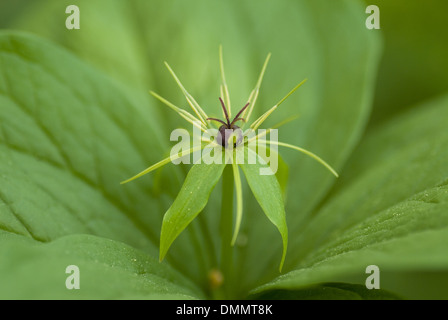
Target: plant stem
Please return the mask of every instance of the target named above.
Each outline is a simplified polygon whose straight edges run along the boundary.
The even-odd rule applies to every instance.
[[[231,288],[233,268],[233,249],[231,245],[233,222],[233,196],[234,190],[233,171],[231,165],[226,165],[223,174],[222,193],[221,212],[220,223],[221,245],[221,253],[220,268],[224,279],[222,288],[223,294],[227,297],[229,297]]]

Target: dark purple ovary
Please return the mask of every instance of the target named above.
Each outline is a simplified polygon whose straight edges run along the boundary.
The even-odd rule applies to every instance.
[[[236,132],[236,141],[233,139],[235,139],[233,136],[232,139],[234,141],[233,147],[235,147],[239,145],[243,140],[243,136],[242,131],[238,126],[234,125],[232,125],[230,129],[225,125],[221,125],[218,131],[217,138],[217,143],[221,144],[223,147],[227,148],[228,144],[228,141],[233,133],[234,132]]]

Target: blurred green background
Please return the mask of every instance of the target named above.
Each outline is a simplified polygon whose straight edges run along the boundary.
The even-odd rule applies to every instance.
[[[366,6],[372,4],[379,6],[381,13],[381,32],[384,44],[374,94],[374,102],[369,125],[377,124],[386,118],[392,116],[425,100],[446,92],[448,85],[448,63],[446,58],[448,54],[448,45],[445,38],[448,33],[448,26],[445,21],[448,3],[442,0],[429,0],[424,3],[416,1],[394,0],[378,0],[373,2],[365,1]],[[71,40],[67,39],[67,33],[56,25],[64,23],[66,15],[55,17],[56,13],[44,8],[50,2],[31,0],[17,0],[13,1],[4,0],[0,2],[0,28],[14,28],[43,34],[44,36],[51,35],[53,39],[71,48],[73,44]],[[172,30],[163,30],[167,33],[160,39],[161,45],[176,36],[176,26],[172,25]],[[20,22],[30,17],[41,22],[41,26],[26,27]],[[103,11],[106,19],[109,7],[97,10]],[[227,22],[228,28],[232,28],[232,22]],[[163,59],[170,59],[160,52]],[[103,21],[97,23],[114,23],[110,21]],[[77,0],[67,3],[76,4]],[[178,25],[182,25],[183,21],[178,21]],[[154,4],[155,12],[158,4]],[[133,61],[129,61],[130,67]],[[64,4],[58,5],[63,8]]]

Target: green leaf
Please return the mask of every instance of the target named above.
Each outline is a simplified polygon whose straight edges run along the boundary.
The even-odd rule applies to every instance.
[[[296,257],[296,269],[264,286],[254,290],[259,291],[275,289],[296,289],[315,282],[354,280],[362,283],[366,277],[364,270],[369,265],[377,265],[381,271],[381,283],[381,288],[388,289],[410,298],[421,295],[418,285],[412,290],[405,291],[403,286],[397,286],[401,279],[412,282],[412,273],[421,272],[448,272],[448,256],[445,251],[448,240],[448,169],[446,160],[448,156],[448,135],[446,130],[448,115],[448,95],[422,105],[411,112],[391,120],[371,131],[350,160],[345,174],[327,201],[308,224],[306,230],[294,239],[300,243],[301,251]],[[445,286],[435,289],[426,296],[446,297],[448,293]]]
[[[203,298],[200,290],[183,276],[168,266],[162,265],[154,258],[149,257],[146,253],[119,242],[88,235],[74,235],[62,237],[49,243],[40,243],[27,238],[0,230],[0,256],[2,260],[0,267],[0,281],[2,285],[0,292],[0,299],[99,299],[159,299],[192,299]],[[79,289],[68,290],[66,286],[67,278],[74,275],[73,270],[66,273],[67,267],[73,265],[77,266],[79,271]]]
[[[146,106],[136,106],[123,92],[121,88],[65,51],[45,41],[30,35],[0,32],[0,228],[3,233],[17,234],[17,237],[1,237],[1,247],[10,252],[15,250],[16,243],[22,243],[21,237],[33,240],[26,242],[33,248],[32,243],[52,243],[65,236],[77,234],[89,234],[118,241],[145,251],[146,255],[157,256],[157,235],[162,221],[161,211],[164,206],[154,188],[153,179],[124,187],[119,185],[119,181],[155,160],[166,146],[159,139],[147,139],[147,136],[156,136],[157,125]],[[3,252],[0,261],[0,269],[5,270],[2,276],[8,275],[11,268],[30,263],[24,270],[32,272],[35,261],[37,270],[45,270],[46,256],[38,257],[40,252],[20,247],[16,256]],[[17,283],[24,293],[28,291],[25,271],[21,272],[11,274],[11,280],[0,285],[0,294],[5,298],[11,290],[12,281]],[[100,287],[111,281],[105,277],[97,277],[96,285]],[[68,257],[72,248],[58,249]],[[127,281],[113,278],[118,282],[117,289]],[[36,287],[31,294],[37,299],[38,292]],[[97,298],[106,297],[100,289]],[[132,272],[123,274],[124,279],[128,279]],[[123,287],[122,297],[126,296],[127,287]],[[95,247],[86,240],[85,247]],[[144,129],[147,135],[137,134]],[[75,263],[78,256],[73,251]],[[53,296],[53,286],[48,294]],[[158,290],[145,292],[157,294]],[[46,279],[53,274],[48,271]],[[10,258],[15,262],[9,265]]]
[[[155,227],[152,231],[149,226],[161,223],[161,215],[144,213],[160,210],[151,181],[144,186],[137,184],[124,188],[119,182],[158,158],[164,144],[156,139],[149,140],[136,134],[144,127],[149,136],[158,128],[144,107],[134,105],[118,87],[65,51],[47,42],[29,35],[2,33],[0,35],[0,173],[2,180],[0,195],[2,206],[1,224],[4,229],[29,236],[41,241],[48,241],[73,233],[89,233],[122,241],[140,248],[155,248]]]
[[[265,292],[259,295],[254,296],[254,298],[264,300],[264,299],[269,300],[394,300],[401,299],[400,297],[386,290],[379,289],[371,290],[367,289],[365,285],[352,284],[346,283],[325,283],[323,284],[308,286],[300,290],[274,290]]]
[[[343,281],[349,279],[361,282],[367,278],[365,270],[368,265],[377,265],[381,272],[381,279],[389,279],[389,281],[381,280],[381,287],[392,291],[401,293],[404,297],[411,298],[415,295],[411,292],[399,292],[403,289],[394,285],[394,278],[407,277],[409,282],[413,277],[408,272],[424,270],[431,271],[448,270],[448,258],[446,254],[446,244],[448,240],[448,189],[446,185],[425,192],[378,214],[370,219],[345,231],[343,235],[319,249],[310,259],[297,269],[255,290],[254,292],[276,289],[295,289],[311,283],[330,281]],[[446,286],[441,288],[442,296],[447,296]],[[431,297],[431,292],[426,295]]]
[[[279,268],[281,272],[286,255],[288,240],[288,231],[286,223],[286,219],[282,191],[275,175],[262,175],[262,171],[270,168],[262,158],[257,155],[257,160],[255,164],[240,164],[247,181],[257,201],[267,217],[277,228],[282,238],[283,247],[283,251]],[[255,154],[251,149],[246,148],[249,154]]]
[[[160,240],[160,260],[163,260],[173,242],[180,234],[204,208],[208,201],[211,192],[221,176],[224,168],[226,164],[196,164],[191,168],[177,197],[164,216],[163,221]]]
[[[281,188],[284,199],[285,201],[287,194],[287,189],[289,178],[289,168],[288,166],[279,153],[276,152],[270,148],[265,145],[267,144],[259,144],[255,147],[250,145],[249,146],[253,151],[260,150],[264,150],[257,154],[262,157],[265,162],[269,162],[269,157],[271,158],[276,157],[278,161],[278,168],[275,174],[278,182]]]
[[[374,215],[414,196],[438,186],[443,186],[448,176],[448,170],[446,160],[448,156],[448,135],[445,129],[448,123],[448,96],[444,96],[419,106],[413,111],[384,123],[369,133],[355,152],[338,184],[329,196],[331,199],[320,209],[315,218],[308,225],[306,230],[296,238],[301,248],[301,252],[297,258],[301,259],[318,245],[342,233],[344,229],[353,226]]]

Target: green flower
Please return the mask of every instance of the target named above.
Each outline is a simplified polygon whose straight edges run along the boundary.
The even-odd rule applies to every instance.
[[[194,114],[178,107],[166,99],[151,91],[151,94],[176,112],[183,118],[202,132],[206,132],[210,129],[216,129],[210,122],[215,121],[222,124],[213,140],[202,137],[200,146],[195,146],[184,152],[166,158],[121,183],[127,183],[159,168],[173,161],[213,146],[217,150],[224,151],[225,158],[223,162],[216,164],[195,163],[191,168],[181,189],[174,202],[165,214],[163,219],[160,242],[160,262],[164,259],[172,243],[189,224],[202,210],[205,206],[212,190],[222,175],[224,180],[222,205],[221,222],[225,227],[223,238],[223,260],[230,260],[231,255],[225,242],[229,240],[231,247],[235,244],[241,224],[243,212],[243,194],[239,167],[241,168],[256,199],[269,220],[276,226],[281,235],[283,243],[283,251],[279,268],[281,272],[286,255],[288,236],[282,191],[275,175],[260,175],[260,169],[265,169],[269,167],[264,153],[260,153],[260,145],[254,146],[250,143],[254,142],[285,147],[300,151],[318,161],[337,177],[339,176],[332,167],[314,153],[294,145],[262,138],[273,130],[294,119],[289,118],[273,127],[256,134],[257,130],[272,113],[293,93],[306,82],[306,78],[297,85],[275,105],[264,113],[243,131],[245,125],[249,122],[257,99],[264,74],[270,58],[270,53],[266,58],[257,82],[249,96],[247,104],[241,109],[231,122],[232,111],[228,88],[225,77],[222,53],[222,47],[220,47],[219,54],[221,77],[221,103],[224,119],[210,118],[185,88],[170,66],[165,62],[166,66],[182,91]],[[247,163],[238,164],[235,160],[239,152],[245,157],[252,155],[257,159],[256,163]],[[236,217],[233,236],[227,236],[231,230],[233,218],[233,184],[236,192]],[[235,125],[239,121],[243,122],[241,128]],[[224,129],[229,129],[230,135],[224,134]],[[227,165],[233,172],[226,170]],[[233,179],[235,183],[228,183]]]

